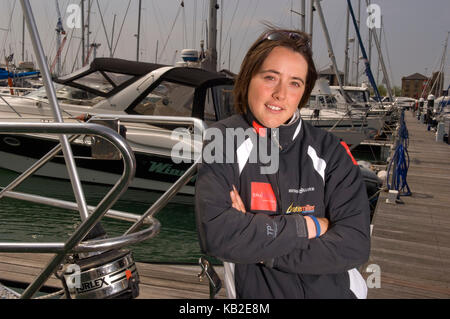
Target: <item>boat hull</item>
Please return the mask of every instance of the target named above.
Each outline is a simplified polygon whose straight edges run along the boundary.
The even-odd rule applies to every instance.
[[[130,187],[135,188],[160,191],[165,191],[190,167],[191,163],[185,163],[175,164],[170,157],[139,153],[135,151],[136,165],[136,173]],[[0,167],[21,173],[27,169],[35,162],[57,145],[58,141],[26,135],[0,135]],[[123,170],[123,165],[122,160],[104,160],[92,159],[91,154],[91,150],[89,146],[79,145],[73,143],[72,148],[78,173],[81,181],[86,182],[110,185],[116,184]],[[69,177],[64,160],[62,156],[57,156],[34,173],[39,176],[63,179],[69,179]],[[186,186],[181,189],[180,193],[192,195],[194,192],[194,185],[195,177]]]

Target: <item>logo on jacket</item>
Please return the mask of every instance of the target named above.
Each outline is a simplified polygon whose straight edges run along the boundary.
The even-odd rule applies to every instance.
[[[251,210],[259,210],[272,211],[276,211],[277,205],[276,198],[270,183],[252,182],[251,185]]]
[[[288,192],[291,193],[302,194],[308,192],[315,191],[315,188],[313,187],[306,187],[308,188],[293,189],[289,189]]]
[[[292,203],[289,207],[286,212],[286,214],[298,213],[305,214],[309,214],[314,213],[315,209],[315,205],[297,206],[293,206],[294,203]]]

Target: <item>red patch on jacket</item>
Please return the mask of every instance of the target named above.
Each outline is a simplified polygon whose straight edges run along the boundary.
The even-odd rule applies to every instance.
[[[251,210],[259,210],[272,211],[276,211],[277,207],[277,203],[275,195],[271,186],[269,183],[251,182]]]
[[[347,144],[345,143],[347,142],[341,141],[341,145],[345,148],[348,154],[352,160],[354,165],[358,165],[357,161],[355,159],[351,153],[351,152]]]

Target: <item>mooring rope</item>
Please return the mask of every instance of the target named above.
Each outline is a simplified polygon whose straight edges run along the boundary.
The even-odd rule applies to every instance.
[[[400,118],[399,141],[395,152],[389,164],[386,177],[387,181],[387,186],[389,190],[397,190],[399,193],[399,195],[408,196],[412,195],[410,189],[406,180],[410,162],[408,150],[409,138],[408,130],[404,118],[404,110],[402,110]],[[389,177],[392,176],[392,184],[389,184]],[[390,173],[392,168],[392,174]]]

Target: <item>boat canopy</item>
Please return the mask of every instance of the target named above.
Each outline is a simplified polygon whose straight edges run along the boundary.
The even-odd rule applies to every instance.
[[[169,67],[166,65],[132,61],[114,58],[96,58],[90,65],[64,77],[58,78],[55,82],[66,85],[85,90],[99,96],[108,97],[114,95],[143,76],[153,71],[163,67]],[[207,87],[224,84],[231,84],[233,80],[220,73],[212,72],[201,69],[188,67],[174,67],[161,75],[160,81],[164,80],[197,88],[202,87]]]
[[[80,89],[106,98],[114,95],[137,80],[144,75],[165,65],[140,62],[114,58],[97,58],[92,61],[90,65],[80,69],[66,76],[55,79],[55,82]]]

